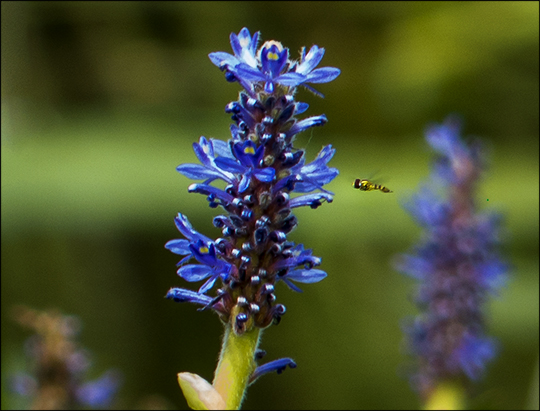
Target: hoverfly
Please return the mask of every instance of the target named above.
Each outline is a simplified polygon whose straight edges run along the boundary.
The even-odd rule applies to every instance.
[[[384,193],[390,193],[393,192],[386,187],[378,184],[373,183],[369,180],[365,179],[356,179],[353,184],[353,187],[362,191],[367,191],[378,190]]]

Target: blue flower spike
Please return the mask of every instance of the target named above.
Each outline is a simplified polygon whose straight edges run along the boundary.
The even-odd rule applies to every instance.
[[[286,311],[285,305],[275,303],[276,284],[281,281],[294,291],[302,291],[295,283],[311,284],[319,282],[328,275],[318,267],[322,260],[312,255],[312,251],[287,239],[287,235],[299,224],[292,210],[305,205],[315,209],[324,202],[332,203],[334,194],[323,187],[338,175],[338,170],[327,165],[336,151],[330,145],[322,148],[315,160],[306,165],[305,151],[294,146],[296,135],[310,128],[325,125],[327,116],[321,115],[300,119],[295,118],[308,110],[308,105],[295,99],[297,89],[302,86],[321,96],[308,85],[331,82],[340,74],[340,70],[332,67],[317,68],[324,55],[324,49],[314,45],[307,54],[303,48],[298,61],[292,60],[288,48],[273,40],[265,42],[258,48],[260,33],[251,34],[246,27],[237,34],[232,32],[230,39],[233,54],[222,52],[209,53],[209,59],[224,73],[227,81],[238,82],[243,89],[238,100],[228,104],[225,111],[231,115],[230,139],[226,142],[202,137],[192,145],[199,164],[183,164],[177,167],[178,172],[197,182],[188,186],[188,192],[204,194],[210,207],[223,209],[223,214],[215,217],[213,223],[221,232],[218,238],[212,239],[194,230],[186,216],[179,213],[174,221],[183,238],[171,240],[164,247],[183,257],[178,263],[177,275],[187,282],[204,282],[197,291],[174,287],[168,291],[166,298],[178,302],[189,302],[216,313],[225,325],[225,334],[219,361],[212,384],[192,373],[179,373],[178,381],[191,407],[238,409],[242,402],[247,385],[262,375],[271,371],[281,372],[287,367],[293,368],[297,365],[289,358],[275,361],[257,368],[256,361],[261,330],[279,322]]]
[[[426,232],[423,239],[410,254],[401,255],[396,260],[396,268],[420,282],[416,296],[416,301],[422,312],[405,327],[410,354],[416,359],[416,369],[410,381],[426,403],[426,409],[464,409],[465,393],[464,381],[478,381],[485,372],[486,364],[496,356],[497,344],[493,338],[486,336],[483,303],[505,283],[508,266],[500,257],[499,247],[500,215],[478,211],[475,202],[475,189],[485,165],[482,147],[477,141],[467,143],[460,137],[460,121],[455,117],[450,117],[441,125],[432,125],[427,129],[426,140],[437,154],[431,177],[410,200],[406,207]]]

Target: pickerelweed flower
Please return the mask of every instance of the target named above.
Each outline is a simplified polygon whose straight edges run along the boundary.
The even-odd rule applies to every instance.
[[[77,345],[76,337],[80,329],[80,322],[76,317],[62,315],[55,311],[38,311],[19,305],[14,311],[16,321],[35,332],[26,343],[27,356],[32,364],[32,371],[27,373],[18,373],[12,380],[12,386],[15,392],[29,398],[32,402],[29,409],[70,410],[88,406],[93,409],[109,407],[113,402],[120,384],[120,375],[118,371],[110,370],[104,373],[99,379],[85,382],[85,375],[89,369],[91,364],[88,353]]]
[[[475,188],[484,167],[483,148],[478,142],[465,143],[460,136],[460,124],[457,118],[451,116],[441,125],[433,125],[428,128],[426,134],[427,143],[438,153],[430,179],[413,197],[407,208],[424,230],[424,237],[411,254],[400,256],[397,261],[397,269],[420,281],[416,297],[421,313],[406,329],[409,350],[418,360],[418,367],[412,378],[413,384],[427,402],[441,386],[461,385],[465,380],[477,380],[483,375],[486,364],[496,356],[496,344],[494,339],[486,336],[483,306],[490,293],[496,293],[506,278],[507,265],[501,258],[497,248],[500,241],[500,214],[478,211],[475,201]]]
[[[259,32],[252,36],[246,27],[239,34],[231,33],[230,40],[234,55],[223,52],[209,53],[210,60],[223,71],[228,82],[238,82],[243,88],[238,100],[227,104],[225,111],[233,116],[229,142],[203,137],[192,146],[200,164],[182,164],[176,168],[183,175],[200,182],[189,185],[188,192],[204,194],[212,208],[221,207],[226,213],[214,218],[213,225],[221,230],[221,237],[214,239],[204,236],[193,228],[185,215],[179,213],[174,222],[184,238],[169,241],[164,247],[184,257],[178,264],[178,275],[188,282],[204,282],[197,292],[181,288],[172,288],[165,297],[178,302],[192,302],[217,313],[226,327],[224,342],[213,386],[194,374],[179,374],[179,381],[191,406],[196,407],[236,409],[240,406],[246,386],[265,373],[297,366],[290,358],[280,359],[255,369],[256,362],[261,356],[257,348],[261,330],[278,323],[286,310],[282,304],[276,304],[275,287],[280,280],[295,291],[302,292],[295,283],[317,283],[328,275],[317,267],[322,261],[302,245],[288,241],[287,236],[299,223],[291,210],[303,206],[316,207],[333,200],[333,194],[322,187],[338,176],[338,170],[327,166],[336,151],[329,145],[323,148],[313,162],[306,164],[305,151],[293,146],[295,135],[312,127],[326,124],[325,115],[297,119],[309,106],[305,103],[296,101],[294,95],[300,85],[319,95],[308,83],[325,83],[334,80],[340,73],[340,69],[329,67],[317,68],[325,50],[314,45],[307,54],[302,50],[299,62],[289,59],[289,50],[276,41],[268,41],[257,50]],[[216,180],[225,181],[224,190],[212,184]],[[220,284],[214,295],[209,295],[216,283]],[[195,390],[198,395],[190,397],[189,390]]]

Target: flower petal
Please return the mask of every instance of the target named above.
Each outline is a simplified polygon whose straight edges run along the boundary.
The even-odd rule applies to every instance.
[[[176,254],[182,255],[186,255],[191,253],[191,251],[189,247],[190,242],[188,240],[182,239],[174,239],[169,241],[165,244],[165,248]]]
[[[214,180],[219,178],[224,180],[223,173],[221,173],[198,164],[181,164],[175,169],[180,173],[186,177],[195,180],[211,179]]]
[[[266,81],[267,77],[257,69],[253,68],[248,65],[244,63],[240,63],[231,70],[239,77],[249,82],[255,82]]]
[[[176,302],[189,302],[203,305],[204,306],[208,305],[212,300],[212,298],[206,295],[189,290],[185,289],[177,288],[171,288],[166,294],[165,298],[172,299]]]
[[[212,195],[228,204],[233,203],[236,197],[234,197],[223,190],[217,188],[206,184],[191,184],[188,188],[188,192],[197,192],[206,195]]]
[[[176,218],[175,216],[175,224],[177,228],[188,240],[192,241],[201,240],[207,242],[213,242],[209,238],[199,233],[192,228],[192,226],[186,216],[180,213],[179,212]]]
[[[333,196],[328,193],[313,193],[315,194],[310,194],[297,197],[289,201],[289,207],[292,208],[303,206],[309,206],[312,208],[316,208],[322,204],[322,200],[325,200],[329,202],[333,202]]]
[[[295,361],[290,358],[280,358],[282,359],[275,360],[267,363],[261,366],[258,366],[252,374],[248,383],[251,384],[257,380],[261,376],[269,373],[275,371],[280,374],[289,366],[292,370],[298,366]]]
[[[311,127],[324,125],[327,121],[326,115],[316,116],[310,117],[300,121],[296,122],[287,133],[287,136],[292,136],[306,130]]]
[[[327,277],[327,273],[322,270],[318,269],[299,269],[295,270],[292,270],[285,276],[286,278],[297,282],[306,283],[316,283],[322,280]]]
[[[221,69],[222,68],[227,66],[231,66],[233,67],[238,64],[239,64],[239,60],[234,56],[228,53],[224,52],[213,52],[208,55],[208,56],[213,64],[214,64]]]
[[[222,169],[229,172],[234,173],[244,173],[245,171],[245,166],[239,163],[236,159],[224,157],[217,157],[215,160],[216,165]]]
[[[320,62],[324,56],[325,50],[324,48],[319,48],[317,45],[313,45],[307,55],[302,56],[302,62],[296,67],[296,72],[304,75],[308,75]],[[305,49],[302,49],[303,53],[305,53]]]
[[[184,279],[189,282],[195,282],[200,281],[204,279],[213,274],[213,269],[205,265],[190,264],[181,267],[177,270],[177,274]]]
[[[332,81],[339,76],[341,72],[338,68],[330,67],[320,68],[315,70],[308,75],[307,76],[306,83],[326,83]]]
[[[265,182],[271,182],[274,178],[275,174],[275,170],[274,169],[269,167],[269,168],[260,169],[256,169],[253,171],[253,175],[260,181]]]
[[[306,77],[304,75],[297,73],[285,73],[273,79],[275,82],[286,86],[293,87],[301,84],[306,81]]]

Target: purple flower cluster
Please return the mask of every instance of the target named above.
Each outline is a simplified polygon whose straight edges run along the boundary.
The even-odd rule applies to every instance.
[[[31,409],[76,409],[82,407],[100,408],[109,407],[114,400],[120,384],[120,376],[118,372],[113,370],[106,371],[99,379],[85,382],[85,376],[89,369],[91,364],[88,353],[77,345],[75,338],[79,332],[80,326],[78,319],[72,316],[66,316],[54,311],[41,312],[21,306],[15,310],[16,320],[22,325],[33,330],[35,334],[30,337],[26,344],[27,355],[32,364],[33,369],[31,373],[20,373],[14,376],[11,381],[13,390],[19,394],[27,397],[32,400]]]
[[[406,329],[409,339],[409,349],[419,360],[418,368],[413,377],[413,384],[426,397],[439,382],[467,377],[472,380],[480,378],[487,362],[493,359],[496,353],[496,342],[485,335],[484,317],[482,307],[489,294],[497,291],[506,279],[507,266],[498,254],[500,215],[478,211],[474,201],[476,184],[483,168],[482,147],[477,141],[467,145],[460,137],[460,125],[458,119],[450,117],[441,125],[434,125],[428,128],[426,138],[429,144],[439,155],[434,164],[431,178],[412,199],[406,207],[424,229],[424,238],[411,254],[399,256],[397,269],[415,278],[420,282],[416,298],[421,313]]]
[[[294,93],[299,85],[318,93],[306,83],[324,83],[335,79],[341,72],[335,67],[316,68],[324,54],[324,49],[313,46],[307,54],[303,50],[299,61],[290,61],[288,49],[275,41],[268,41],[257,50],[259,32],[252,36],[245,27],[238,34],[232,33],[230,39],[234,55],[223,52],[210,53],[210,60],[224,72],[228,81],[237,82],[244,88],[237,100],[226,105],[226,112],[232,114],[231,137],[228,142],[202,137],[192,146],[200,164],[182,164],[176,168],[183,175],[202,182],[189,185],[188,192],[205,194],[211,208],[220,206],[226,213],[213,218],[214,226],[221,230],[221,236],[214,240],[195,231],[184,214],[178,214],[174,222],[184,238],[169,241],[164,247],[184,257],[178,264],[178,275],[188,282],[205,281],[197,292],[173,287],[165,296],[178,302],[191,302],[215,311],[225,323],[229,323],[236,334],[242,334],[255,327],[264,328],[279,322],[286,309],[282,304],[275,304],[275,284],[280,280],[296,291],[302,291],[293,282],[314,283],[326,278],[326,272],[316,268],[322,261],[302,245],[287,240],[287,235],[299,224],[291,209],[303,206],[317,207],[325,201],[332,202],[333,194],[322,187],[338,175],[338,170],[327,166],[335,151],[330,145],[323,148],[313,162],[306,164],[304,150],[293,147],[294,136],[308,128],[325,124],[327,120],[324,115],[298,120],[294,117],[306,111],[309,105],[295,100]],[[219,279],[220,286],[213,297],[208,294]],[[221,179],[226,185],[223,190],[211,183]]]
[[[315,68],[323,58],[325,50],[314,45],[306,55],[304,47],[301,51],[300,61],[290,61],[289,56],[289,50],[283,47],[281,43],[276,41],[267,41],[257,52],[257,45],[260,33],[256,32],[252,38],[247,28],[243,28],[238,35],[231,33],[230,40],[234,55],[223,52],[214,52],[209,55],[212,62],[222,70],[226,71],[226,77],[229,82],[238,81],[252,98],[257,98],[264,88],[264,93],[269,95],[274,94],[276,87],[282,86],[282,94],[292,94],[295,87],[301,85],[319,94],[306,83],[325,83],[334,80],[340,73],[339,69],[331,67]],[[305,103],[297,103],[301,108]]]

